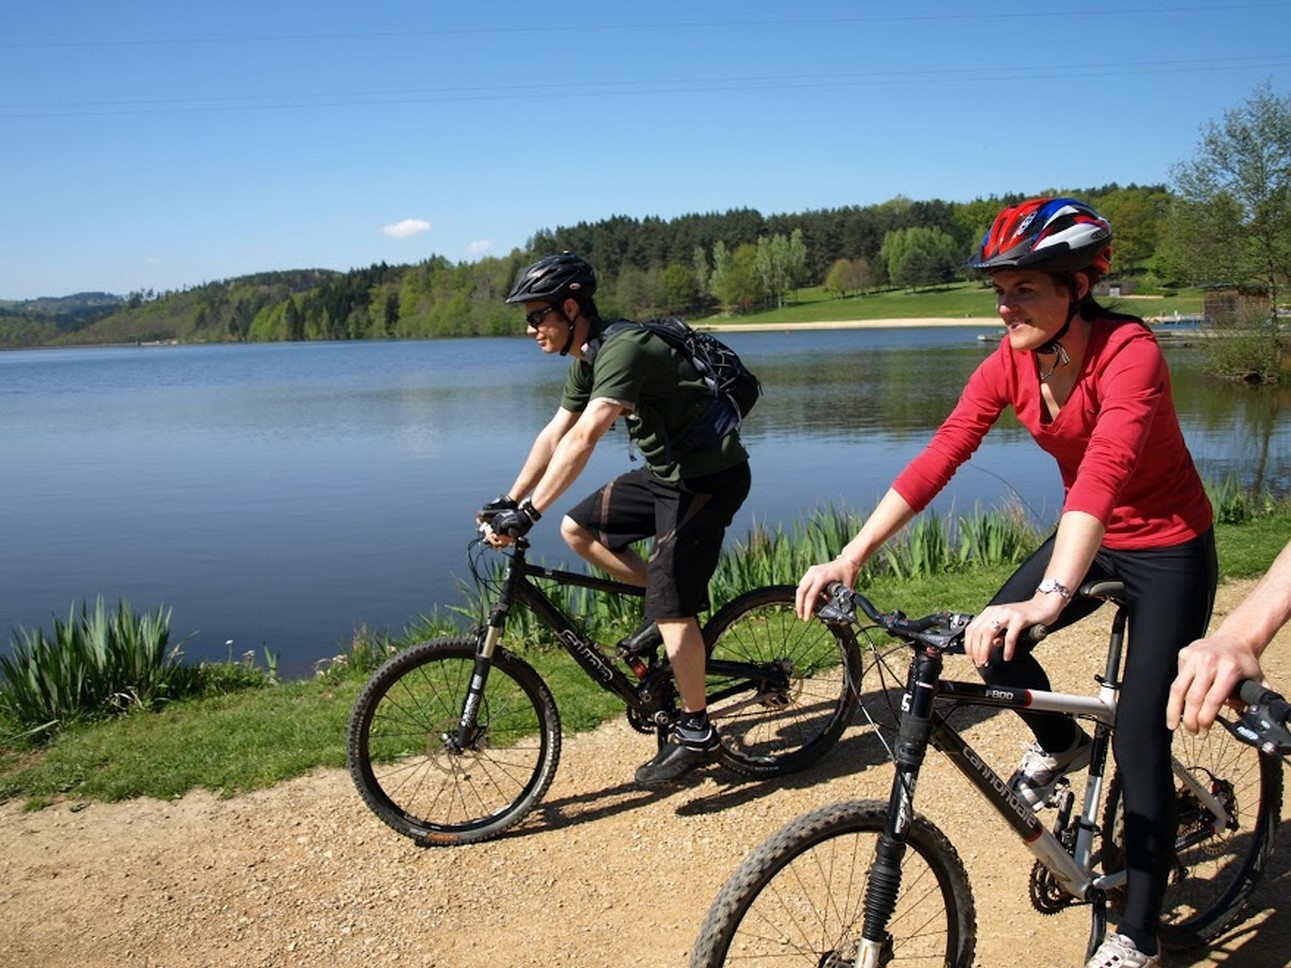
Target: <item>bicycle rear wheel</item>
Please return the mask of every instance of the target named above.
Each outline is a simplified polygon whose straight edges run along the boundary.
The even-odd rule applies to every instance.
[[[1280,759],[1240,742],[1217,724],[1206,736],[1191,736],[1177,730],[1171,752],[1192,778],[1222,803],[1232,819],[1228,827],[1221,825],[1199,797],[1176,775],[1175,780],[1178,827],[1170,880],[1166,890],[1159,936],[1164,947],[1187,948],[1212,940],[1238,921],[1248,898],[1260,880],[1273,848],[1274,834],[1279,823],[1282,795],[1282,767]],[[1121,778],[1118,772],[1110,785],[1104,821],[1104,871],[1117,871],[1124,867],[1124,815]],[[1115,891],[1111,897],[1113,913],[1118,915],[1122,895]]]
[[[751,853],[723,887],[704,921],[692,955],[691,968],[792,966],[841,968],[855,963],[862,926],[864,900],[876,846],[885,827],[888,803],[872,800],[836,803],[798,818]],[[975,946],[975,909],[968,877],[954,847],[926,818],[916,815],[910,828],[895,911],[888,924],[889,946],[882,963],[943,968],[971,968]]]
[[[561,739],[558,713],[549,689],[531,666],[505,649],[497,648],[476,716],[476,731],[464,748],[457,748],[458,723],[474,670],[475,642],[458,636],[419,643],[393,656],[375,672],[357,698],[348,729],[347,752],[350,773],[363,799],[385,824],[423,845],[458,845],[493,839],[518,822],[537,804],[552,782],[559,760]]]
[[[852,718],[859,696],[860,655],[857,641],[851,628],[830,626],[818,620],[802,623],[794,613],[795,587],[782,585],[754,589],[739,596],[717,612],[703,628],[708,651],[707,689],[709,714],[718,726],[723,743],[722,760],[725,766],[748,777],[767,778],[800,770],[815,762],[835,744]]]

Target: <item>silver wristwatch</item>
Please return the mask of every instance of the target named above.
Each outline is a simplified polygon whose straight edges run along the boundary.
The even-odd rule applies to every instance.
[[[1071,590],[1054,578],[1045,578],[1036,588],[1036,592],[1045,594],[1055,592],[1061,595],[1065,602],[1070,602],[1073,596]]]

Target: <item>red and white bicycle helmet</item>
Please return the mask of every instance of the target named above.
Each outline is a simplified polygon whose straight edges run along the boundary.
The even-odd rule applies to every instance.
[[[1087,204],[1071,198],[1036,198],[1004,209],[997,216],[968,265],[972,269],[987,271],[1016,268],[1035,268],[1055,272],[1087,270],[1100,277],[1110,269],[1112,232],[1110,223]]]

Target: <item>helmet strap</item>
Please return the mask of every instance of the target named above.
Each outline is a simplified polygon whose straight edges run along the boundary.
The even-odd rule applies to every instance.
[[[1069,304],[1069,309],[1066,320],[1060,330],[1048,341],[1035,351],[1039,354],[1054,354],[1055,358],[1053,363],[1039,374],[1039,381],[1044,382],[1060,367],[1070,362],[1070,357],[1061,341],[1068,331],[1072,321],[1076,316],[1079,306],[1074,297]]]
[[[575,321],[570,319],[565,311],[563,299],[561,302],[556,306],[556,310],[567,323],[568,327],[568,335],[563,347],[560,352],[560,356],[567,356],[572,348],[575,332]]]

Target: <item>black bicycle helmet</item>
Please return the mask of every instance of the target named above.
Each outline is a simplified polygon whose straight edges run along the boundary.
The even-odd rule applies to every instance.
[[[596,291],[597,283],[595,271],[589,263],[567,251],[540,259],[522,271],[506,301],[508,304],[532,301],[543,301],[558,303],[567,298],[575,298],[582,302],[592,297]]]

